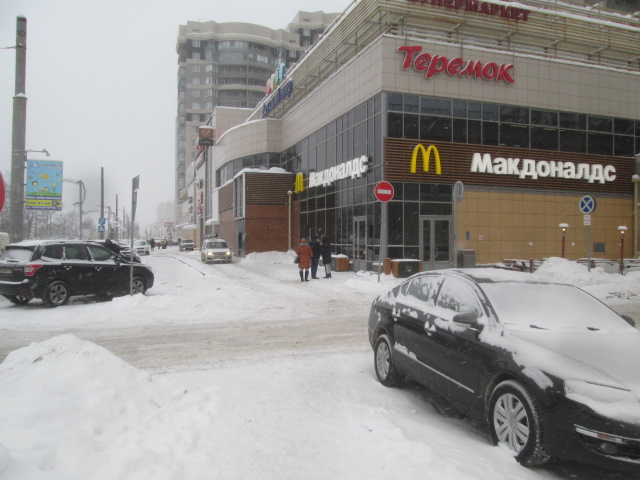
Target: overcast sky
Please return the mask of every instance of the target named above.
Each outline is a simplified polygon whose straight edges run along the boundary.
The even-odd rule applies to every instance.
[[[174,200],[175,126],[177,88],[177,60],[176,47],[178,27],[188,21],[244,22],[263,25],[274,29],[285,28],[298,11],[343,12],[352,0],[281,0],[274,2],[251,0],[237,2],[207,0],[0,0],[0,165],[0,169],[8,183],[11,169],[11,141],[15,64],[15,50],[6,48],[15,46],[16,16],[27,17],[27,62],[26,81],[27,111],[26,150],[49,150],[52,160],[64,161],[64,178],[84,181],[88,191],[84,210],[99,209],[100,166],[105,170],[105,204],[115,208],[115,196],[129,212],[131,203],[131,178],[141,176],[136,220],[143,229],[156,220],[157,203]],[[71,209],[78,196],[78,187],[64,182],[64,210]],[[43,154],[29,153],[29,159],[45,159]]]

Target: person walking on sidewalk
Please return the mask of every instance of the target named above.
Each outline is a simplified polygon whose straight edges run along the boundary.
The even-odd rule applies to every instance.
[[[318,279],[317,274],[318,267],[319,261],[321,254],[321,245],[316,236],[312,234],[309,244],[312,250],[313,256],[311,259],[311,279]]]
[[[301,238],[300,243],[296,250],[299,260],[298,267],[299,265],[299,273],[301,282],[308,281],[309,274],[309,270],[311,266],[311,260],[313,256],[312,250],[305,238]]]
[[[321,253],[324,266],[325,270],[325,278],[331,278],[331,244],[329,238],[324,233],[321,237]]]

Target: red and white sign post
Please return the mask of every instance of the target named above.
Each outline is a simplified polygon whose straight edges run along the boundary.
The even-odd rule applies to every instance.
[[[393,199],[394,195],[394,188],[389,182],[383,181],[377,184],[374,191],[377,199],[382,202],[387,202]]]
[[[381,208],[381,220],[382,232],[380,236],[381,244],[379,252],[378,271],[378,282],[380,282],[381,269],[383,261],[382,256],[383,251],[386,251],[386,241],[387,219],[387,206],[383,205]],[[393,199],[394,195],[394,189],[390,182],[382,181],[375,185],[374,193],[377,199],[381,202],[386,203]]]

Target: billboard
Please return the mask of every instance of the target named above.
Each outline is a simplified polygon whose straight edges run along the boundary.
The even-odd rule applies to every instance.
[[[63,161],[50,161],[28,160],[27,165],[25,192],[26,193],[25,204],[26,209],[31,210],[62,210],[62,195]]]

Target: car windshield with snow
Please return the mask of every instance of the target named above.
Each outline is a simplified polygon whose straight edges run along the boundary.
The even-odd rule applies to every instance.
[[[524,466],[541,466],[555,458],[572,460],[625,470],[637,469],[640,462],[640,377],[637,370],[640,363],[640,333],[630,318],[622,317],[593,297],[575,286],[548,282],[540,277],[494,269],[461,269],[422,273],[412,276],[372,302],[368,323],[369,340],[374,352],[375,372],[380,382],[387,386],[399,386],[407,376],[424,385],[442,399],[446,399],[466,415],[486,422],[493,442],[508,447]]]

